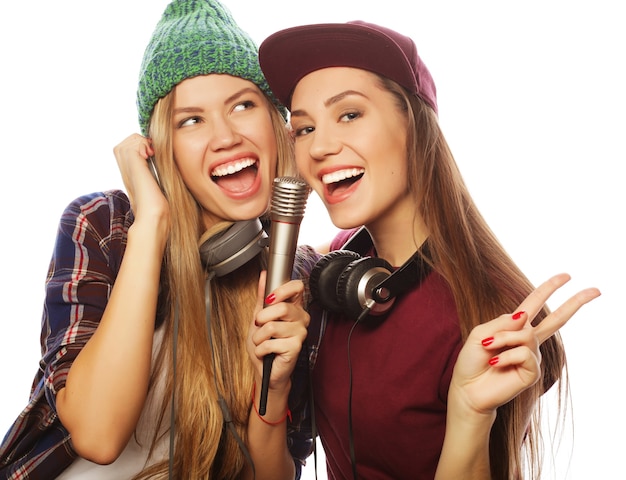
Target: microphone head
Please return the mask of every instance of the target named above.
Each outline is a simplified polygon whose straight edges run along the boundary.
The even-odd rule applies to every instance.
[[[302,219],[304,215],[307,200],[310,193],[310,187],[303,180],[293,177],[279,177],[274,179],[273,186],[273,191],[270,206],[270,212],[271,220],[295,223],[299,223]]]

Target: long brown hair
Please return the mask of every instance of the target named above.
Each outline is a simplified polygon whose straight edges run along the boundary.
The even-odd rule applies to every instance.
[[[165,334],[153,367],[151,389],[164,376],[164,392],[160,402],[159,426],[152,441],[151,451],[169,423],[172,394],[175,390],[175,445],[173,461],[174,478],[206,478],[229,479],[237,478],[245,464],[245,458],[236,441],[224,426],[223,416],[218,400],[220,395],[224,397],[239,436],[245,441],[247,423],[251,405],[253,370],[246,348],[247,331],[255,306],[259,273],[265,267],[266,255],[260,255],[233,273],[210,281],[211,311],[206,315],[204,286],[207,275],[201,264],[198,244],[226,227],[227,223],[216,225],[205,233],[201,217],[201,208],[185,185],[175,163],[172,145],[171,111],[173,102],[173,91],[158,102],[151,119],[150,132],[156,154],[155,161],[165,196],[172,207],[171,230],[164,258],[161,279],[161,304],[165,319]],[[287,132],[284,119],[270,100],[266,99],[277,143],[277,175],[293,175],[292,143]],[[169,461],[165,460],[150,467],[137,475],[136,479],[167,477]],[[174,320],[178,314],[178,324],[175,386],[172,366],[173,362]],[[210,341],[206,324],[210,324],[212,341]]]
[[[407,151],[408,167],[408,186],[429,233],[429,249],[433,266],[446,280],[454,294],[463,341],[467,338],[473,327],[507,312],[513,312],[534,287],[506,252],[478,210],[467,188],[439,125],[435,112],[419,97],[409,94],[395,82],[379,77],[382,88],[390,92],[396,97],[399,108],[405,113],[408,121]],[[558,381],[560,398],[566,387],[566,368],[565,353],[558,332],[541,346],[542,380],[499,408],[490,439],[490,458],[493,479],[519,479],[523,477],[524,465],[528,465],[532,478],[540,478],[542,455],[539,430],[540,396]],[[549,312],[545,307],[537,316],[534,323],[540,322]],[[526,458],[522,455],[525,448]]]

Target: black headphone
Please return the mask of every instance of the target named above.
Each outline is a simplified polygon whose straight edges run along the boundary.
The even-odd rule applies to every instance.
[[[236,270],[258,255],[268,244],[268,237],[259,218],[251,220],[238,221],[225,230],[211,237],[202,243],[199,249],[202,262],[204,268],[218,277],[226,275]]]
[[[334,313],[342,313],[351,318],[357,319],[362,315],[380,316],[386,313],[392,306],[397,296],[420,284],[430,271],[430,266],[425,259],[428,255],[427,243],[419,249],[397,271],[384,259],[376,257],[362,257],[358,252],[363,254],[371,249],[372,241],[366,229],[363,227],[339,250],[328,253],[318,260],[311,272],[309,286],[312,297],[325,309]]]

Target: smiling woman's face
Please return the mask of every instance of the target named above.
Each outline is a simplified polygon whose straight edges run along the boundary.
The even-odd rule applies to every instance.
[[[293,93],[291,122],[295,135],[296,160],[299,171],[324,201],[334,224],[341,229],[374,224],[384,217],[388,220],[412,215],[414,207],[407,193],[406,117],[398,106],[396,98],[382,87],[379,79],[375,74],[359,69],[344,67],[330,67],[309,74],[299,81]]]
[[[270,198],[272,182],[276,172],[277,148],[268,102],[258,87],[250,81],[224,74],[211,74],[186,79],[175,87],[172,114],[173,142],[174,158],[186,185],[203,210],[204,223],[207,228],[221,220],[244,220],[258,217],[266,211]]]

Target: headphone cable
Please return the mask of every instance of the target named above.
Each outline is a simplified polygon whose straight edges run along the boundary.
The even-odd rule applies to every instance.
[[[209,273],[205,283],[205,301],[206,321],[209,341],[212,355],[213,367],[213,373],[215,386],[218,397],[218,403],[223,415],[223,420],[236,441],[246,460],[250,465],[254,479],[256,475],[254,463],[248,450],[243,441],[237,432],[233,423],[232,417],[226,401],[219,390],[217,376],[217,359],[214,346],[211,324],[210,320],[211,298],[210,285],[211,279],[215,276],[213,271]]]
[[[353,379],[351,357],[350,347],[352,335],[356,327],[369,313],[374,303],[372,299],[362,311],[351,328],[348,337],[347,354],[348,352],[349,383],[348,415],[349,441],[350,454],[353,476],[354,480],[358,480],[356,459],[353,433],[352,410]]]
[[[211,349],[213,365],[213,373],[215,385],[218,396],[218,403],[222,412],[224,422],[238,444],[246,460],[252,469],[253,479],[256,475],[254,463],[249,452],[241,438],[234,427],[230,411],[225,400],[219,391],[216,371],[217,367],[210,320],[211,295],[210,294],[210,282],[214,275],[212,271],[208,276],[205,282],[205,294],[206,320],[209,340]],[[177,368],[177,345],[179,321],[179,304],[177,299],[175,309],[173,331],[172,365],[173,373],[173,383],[170,416],[169,457],[168,476],[169,480],[174,480],[174,459],[175,437],[175,411]]]
[[[179,320],[179,303],[176,299],[174,318],[173,332],[172,361],[173,378],[170,414],[170,427],[169,450],[169,459],[168,476],[169,480],[173,480],[174,478],[173,472],[174,468],[174,457],[175,435],[175,412],[176,390],[177,357],[177,344]]]

